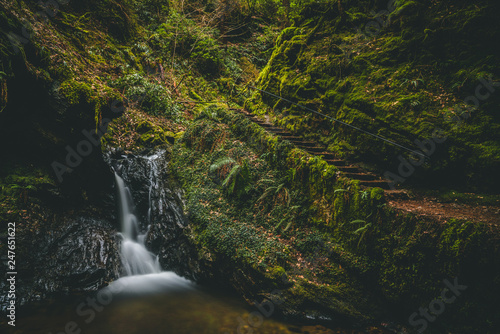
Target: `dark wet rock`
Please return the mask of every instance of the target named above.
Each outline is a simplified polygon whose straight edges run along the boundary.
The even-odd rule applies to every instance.
[[[23,254],[23,258],[29,258],[29,261],[18,261],[17,290],[18,306],[31,302],[53,298],[63,294],[89,292],[98,290],[117,278],[121,267],[116,231],[110,222],[102,219],[83,217],[72,218],[68,217],[58,217],[61,221],[43,227],[34,240],[27,240],[21,236],[18,240],[19,244],[23,243],[23,252],[29,252],[29,254]],[[6,308],[5,300],[0,299],[2,309]],[[2,281],[0,291],[5,291],[6,287]],[[31,246],[26,244],[31,241]]]
[[[52,281],[51,286],[47,290],[71,292],[76,291],[93,291],[105,285],[118,277],[118,272],[120,265],[117,240],[114,236],[115,232],[111,227],[111,223],[89,218],[79,218],[66,225],[64,229],[54,236],[50,236],[42,249],[43,253],[47,254],[48,259],[45,263],[43,279],[48,279]],[[44,281],[37,284],[44,285]]]

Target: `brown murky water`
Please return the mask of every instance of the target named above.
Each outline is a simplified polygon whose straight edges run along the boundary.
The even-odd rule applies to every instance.
[[[326,334],[389,333],[379,329],[356,330],[343,328],[329,329],[320,325],[301,325],[285,323],[262,315],[255,307],[250,307],[236,297],[221,293],[209,292],[172,273],[165,272],[160,274],[126,277],[119,280],[93,298],[82,298],[77,301],[55,303],[49,306],[41,306],[18,318],[13,333],[78,334],[88,333],[97,334],[149,334],[161,333],[184,334],[289,334],[295,333]]]

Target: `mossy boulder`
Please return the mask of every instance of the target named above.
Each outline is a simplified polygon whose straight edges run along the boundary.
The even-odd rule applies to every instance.
[[[152,147],[160,145],[173,144],[175,138],[175,134],[170,131],[164,131],[160,126],[156,125],[149,121],[144,121],[139,123],[136,130],[140,135],[139,143],[143,145]]]

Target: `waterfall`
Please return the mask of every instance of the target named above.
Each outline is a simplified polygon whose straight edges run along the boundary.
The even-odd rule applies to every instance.
[[[129,188],[125,184],[124,180],[115,172],[115,178],[119,196],[119,217],[121,225],[123,240],[121,247],[121,258],[124,269],[127,276],[140,275],[156,273],[160,273],[161,269],[157,259],[154,255],[146,249],[144,244],[145,234],[141,235],[139,229],[139,223],[137,217],[132,213],[133,201]]]

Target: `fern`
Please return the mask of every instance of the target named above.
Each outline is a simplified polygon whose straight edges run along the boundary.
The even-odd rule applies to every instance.
[[[293,219],[290,219],[289,223],[287,225],[283,230],[283,231],[287,231],[289,229],[293,222]],[[299,206],[294,206],[290,208],[292,213],[299,209],[301,207]]]
[[[261,202],[262,201],[270,195],[276,187],[268,187],[260,197],[258,198],[257,202]]]
[[[367,200],[369,195],[369,192],[365,190],[366,191],[360,191],[362,200]]]
[[[233,159],[229,157],[223,157],[210,166],[209,170],[213,173],[214,172],[220,168],[226,165],[235,163],[237,162]]]
[[[291,197],[288,188],[285,187],[285,183],[281,183],[280,185],[276,186],[272,186],[267,188],[262,195],[258,198],[257,202],[261,202],[265,199],[272,195],[275,196],[279,195],[279,194],[282,190],[283,194],[283,198],[286,203],[286,207],[290,206],[291,201]]]
[[[225,179],[222,184],[223,187],[228,187],[228,191],[230,194],[234,193],[235,188],[236,184],[236,180],[238,175],[241,171],[241,166],[237,165],[235,165],[231,170],[227,177]]]
[[[253,186],[250,181],[251,181],[251,171],[249,166],[246,160],[240,165],[233,159],[229,157],[225,157],[220,159],[213,164],[209,168],[210,172],[215,172],[219,169],[225,166],[234,164],[227,176],[225,178],[222,184],[222,187],[225,188],[228,194],[236,194],[236,196],[240,197],[247,194],[251,191]]]
[[[350,222],[351,224],[360,223],[365,223],[365,225],[359,228],[352,233],[355,234],[361,234],[361,235],[358,241],[357,246],[359,249],[360,244],[363,239],[365,235],[369,230],[372,225],[372,223],[366,223],[366,221],[364,220],[355,220]]]

